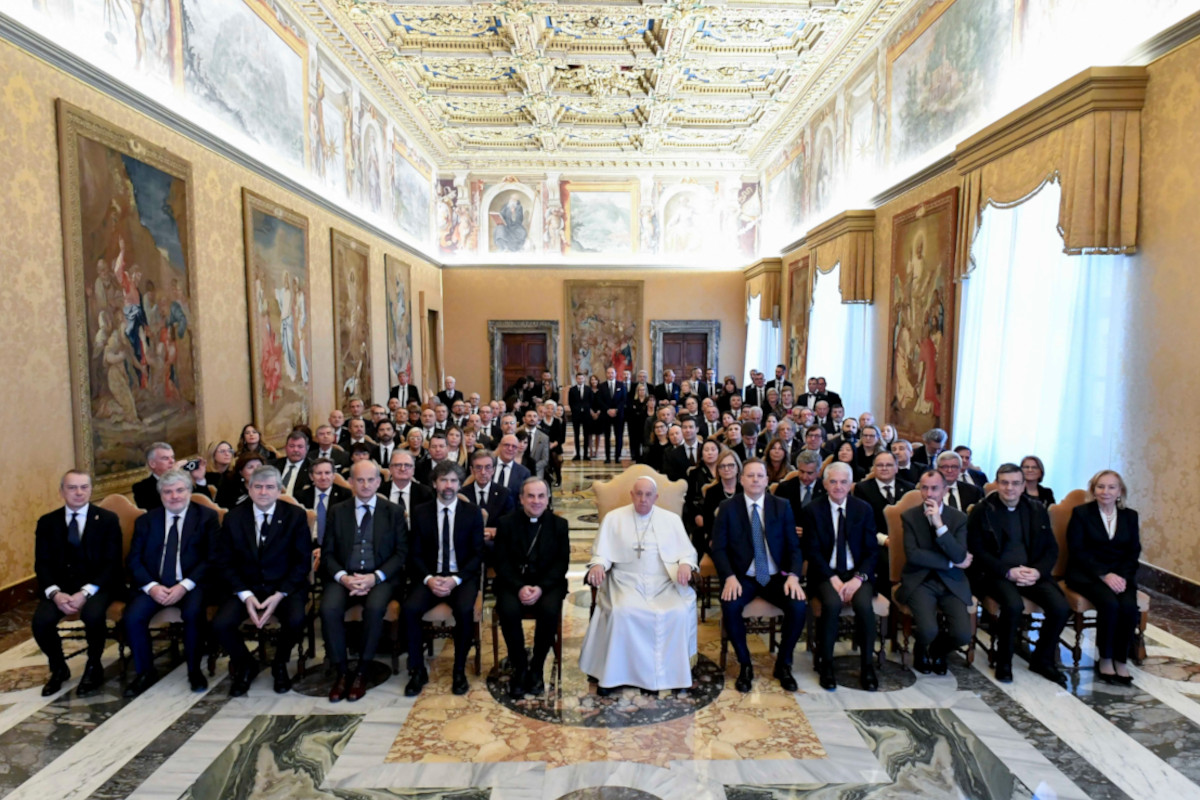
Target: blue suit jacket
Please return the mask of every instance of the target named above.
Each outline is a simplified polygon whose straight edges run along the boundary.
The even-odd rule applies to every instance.
[[[166,541],[166,510],[161,507],[148,512],[137,519],[127,561],[127,565],[133,580],[133,586],[139,588],[153,582],[163,583],[160,568]],[[180,557],[181,579],[189,579],[199,586],[203,585],[213,544],[218,531],[218,516],[214,510],[189,502],[180,536]]]
[[[741,581],[754,561],[754,549],[751,534],[751,523],[744,495],[738,494],[733,498],[723,501],[718,508],[712,540],[712,558],[722,582],[733,574]],[[779,570],[799,576],[803,573],[803,555],[795,531],[795,523],[790,503],[765,492],[762,498],[764,532],[769,553]]]
[[[614,390],[610,395],[607,379],[600,383],[599,392],[601,407],[604,411],[600,419],[614,419],[607,415],[607,410],[614,408],[617,412],[615,419],[623,419],[627,400],[627,395],[623,381],[617,380],[614,384]],[[596,410],[594,404],[592,410]]]
[[[831,502],[827,494],[815,497],[802,512],[801,523],[803,530],[802,540],[806,557],[809,561],[808,581],[810,586],[834,576],[835,570],[828,564],[834,553],[836,534],[831,514]],[[878,541],[873,509],[867,502],[849,495],[846,499],[846,533],[848,550],[854,561],[853,571],[871,576],[875,576],[878,553]]]

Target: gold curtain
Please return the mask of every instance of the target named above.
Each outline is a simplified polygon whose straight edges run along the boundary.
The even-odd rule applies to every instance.
[[[987,205],[1012,206],[1031,196],[1047,181],[1059,179],[1062,189],[1059,223],[1066,253],[1132,253],[1136,250],[1140,161],[1140,118],[1145,96],[1146,73],[1143,67],[1090,68],[958,145],[955,156],[962,183],[955,275],[965,277],[973,267],[970,251]]]
[[[874,279],[874,232],[875,210],[851,210],[842,213],[808,232],[805,238],[811,254],[813,268],[826,274],[840,263],[841,267],[839,286],[843,303],[873,303]]]
[[[781,321],[781,279],[782,259],[778,258],[760,259],[744,271],[746,281],[745,299],[748,304],[751,297],[761,296],[759,318],[764,321],[770,321],[777,327]]]

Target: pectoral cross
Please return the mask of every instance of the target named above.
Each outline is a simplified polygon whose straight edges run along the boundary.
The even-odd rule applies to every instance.
[[[637,553],[637,557],[640,559],[642,555],[646,548],[639,542],[634,548],[635,552]]]

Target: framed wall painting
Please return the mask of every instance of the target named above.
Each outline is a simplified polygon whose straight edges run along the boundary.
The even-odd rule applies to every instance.
[[[387,306],[387,325],[389,374],[388,379],[389,388],[397,383],[399,373],[406,372],[413,379],[413,338],[412,319],[411,266],[391,255],[385,255],[385,290]]]
[[[331,232],[331,255],[332,275],[336,393],[335,408],[345,408],[351,398],[358,398],[368,405],[372,402],[372,377],[370,323],[370,250],[367,245],[333,228]]]
[[[255,423],[265,442],[280,446],[295,425],[309,422],[312,405],[311,338],[308,315],[308,299],[310,295],[307,219],[247,189],[243,189],[244,220],[253,411]]]
[[[145,447],[158,440],[170,443],[181,458],[198,453],[203,447],[197,318],[193,300],[196,293],[191,166],[187,161],[60,99],[57,104],[67,317],[76,464],[93,472],[96,489],[104,493],[125,491],[145,474]]]
[[[914,441],[931,428],[939,427],[948,430],[953,410],[953,384],[955,372],[956,292],[953,275],[957,230],[958,190],[957,186],[893,217],[889,315],[890,342],[887,387],[887,417],[901,436]]]
[[[562,181],[560,187],[564,218],[566,253],[573,254],[629,255],[635,252],[639,238],[639,182],[635,181],[608,183],[600,182],[590,183]]]
[[[799,385],[806,380],[806,364],[808,341],[808,325],[811,308],[811,294],[810,289],[812,281],[809,265],[809,255],[806,254],[788,263],[789,298],[788,303],[787,360],[789,373],[794,384]]]
[[[564,307],[569,350],[568,374],[582,373],[604,377],[607,367],[614,366],[619,377],[624,369],[635,371],[646,366],[640,362],[643,309],[643,281],[593,280],[566,280],[564,284]]]

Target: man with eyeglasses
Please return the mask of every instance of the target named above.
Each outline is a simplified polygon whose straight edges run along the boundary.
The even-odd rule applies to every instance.
[[[417,505],[433,501],[435,496],[431,488],[415,480],[416,460],[410,450],[394,450],[389,465],[390,480],[381,483],[379,493],[404,510],[406,519],[410,519],[412,509]]]
[[[484,535],[485,547],[490,548],[495,536],[499,519],[513,510],[515,506],[513,496],[507,489],[494,481],[496,457],[485,450],[480,450],[472,454],[470,461],[471,477],[462,488],[462,492],[471,503],[486,513]]]

